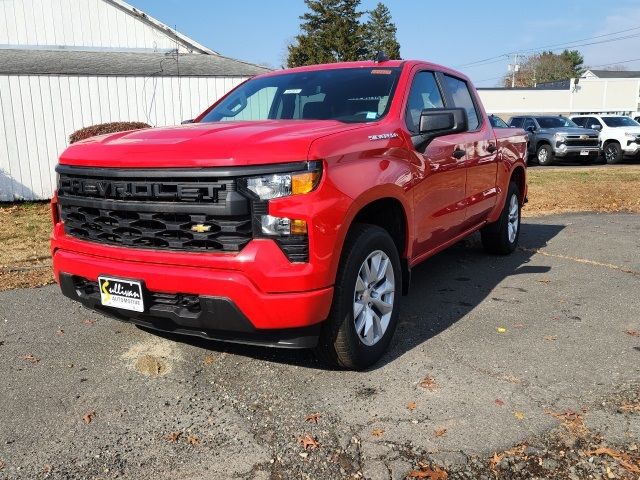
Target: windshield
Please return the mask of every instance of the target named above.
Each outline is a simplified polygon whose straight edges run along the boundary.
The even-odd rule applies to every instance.
[[[564,117],[537,117],[536,119],[541,128],[552,128],[573,127],[577,127],[579,126],[569,119]]]
[[[335,120],[345,122],[373,122],[384,116],[389,108],[400,70],[396,68],[347,68],[300,72],[255,78],[243,84],[233,91],[221,102],[205,115],[201,122],[278,120],[282,119],[295,120]]]
[[[621,116],[614,117],[602,117],[603,122],[609,127],[636,127],[640,126],[640,124],[634,120],[629,117]]]

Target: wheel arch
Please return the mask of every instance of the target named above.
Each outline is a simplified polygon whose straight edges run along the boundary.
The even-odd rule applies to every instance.
[[[408,260],[411,254],[411,245],[410,240],[413,234],[413,227],[410,215],[411,210],[403,190],[398,191],[393,188],[385,188],[381,186],[372,191],[366,192],[354,202],[350,209],[346,220],[342,226],[340,234],[340,256],[336,257],[341,258],[346,238],[353,227],[358,224],[369,224],[379,226],[388,232],[395,244],[401,261],[403,294],[407,293],[410,277],[410,270]],[[333,275],[337,273],[339,261],[335,265]]]

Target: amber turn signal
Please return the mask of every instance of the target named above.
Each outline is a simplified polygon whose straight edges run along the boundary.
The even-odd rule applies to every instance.
[[[321,175],[319,171],[311,171],[307,172],[298,174],[293,174],[291,179],[292,181],[291,187],[293,195],[300,194],[305,194],[310,192],[314,190],[318,184],[320,180]]]
[[[291,222],[290,227],[290,231],[291,235],[306,235],[307,233],[307,225],[306,221],[302,220],[294,219]]]

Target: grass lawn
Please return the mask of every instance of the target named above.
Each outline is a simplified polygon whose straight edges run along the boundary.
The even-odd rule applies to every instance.
[[[523,216],[528,217],[558,213],[587,211],[610,212],[627,211],[640,213],[640,166],[621,166],[617,167],[589,167],[533,168],[528,170],[529,202],[523,210]],[[0,206],[0,291],[15,288],[42,286],[53,282],[49,252],[49,237],[51,225],[49,204],[45,203],[12,204]]]

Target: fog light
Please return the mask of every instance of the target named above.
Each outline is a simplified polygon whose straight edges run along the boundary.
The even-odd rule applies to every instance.
[[[307,235],[307,226],[306,221],[300,220],[277,217],[269,215],[263,215],[261,218],[261,226],[262,234],[272,236]]]

